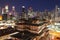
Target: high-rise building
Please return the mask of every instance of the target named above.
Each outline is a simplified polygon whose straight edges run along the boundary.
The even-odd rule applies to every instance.
[[[11,12],[10,11],[8,18],[9,16],[9,20],[12,20],[13,17]]]
[[[33,7],[29,7],[28,12],[28,16],[29,18],[33,18],[34,17],[34,13],[35,13],[32,8]]]
[[[38,11],[34,14],[36,14],[37,19],[42,19],[42,18],[39,11]]]
[[[21,18],[24,18],[22,19],[26,18],[26,13],[25,6],[22,6],[22,11]]]
[[[16,14],[15,6],[12,6],[12,15],[15,16]]]
[[[9,13],[9,20],[16,20],[18,15],[15,9],[15,6],[12,6],[12,9]]]
[[[5,6],[6,13],[10,11],[8,10],[8,8],[9,10],[8,5]]]
[[[55,11],[55,21],[58,22],[60,21],[60,9],[56,4]]]
[[[4,14],[5,10],[5,8],[2,8],[2,14]]]
[[[12,16],[14,20],[16,20],[18,16],[18,14],[15,9],[15,6],[12,6],[12,15],[10,16]]]
[[[8,9],[8,5],[6,5],[5,8],[2,9],[2,14],[3,20],[8,20],[8,14],[9,10]]]
[[[45,10],[44,15],[45,19],[48,19],[48,10]]]

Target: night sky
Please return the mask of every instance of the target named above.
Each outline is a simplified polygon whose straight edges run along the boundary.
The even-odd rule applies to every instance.
[[[11,6],[15,6],[16,7],[16,11],[19,11],[17,12],[21,11],[21,6],[23,6],[23,4],[26,8],[26,9],[30,7],[30,6],[35,10],[33,11],[41,10],[39,11],[44,11],[46,9],[50,11],[55,8],[55,5],[58,5],[60,8],[60,0],[0,0],[0,7],[4,7],[5,5],[9,5],[10,10],[11,10]]]

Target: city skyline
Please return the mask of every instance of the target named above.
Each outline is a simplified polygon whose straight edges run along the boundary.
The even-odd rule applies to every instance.
[[[59,1],[60,2],[59,0],[0,0],[0,7],[5,7],[5,5],[8,5],[10,10],[11,10],[11,7],[14,6],[16,7],[16,11],[20,12],[22,8],[22,6],[25,6],[27,10],[30,6],[34,9],[34,11],[40,10],[38,11],[44,11],[46,9],[49,11],[53,10],[57,4],[60,8],[59,4],[60,5]]]

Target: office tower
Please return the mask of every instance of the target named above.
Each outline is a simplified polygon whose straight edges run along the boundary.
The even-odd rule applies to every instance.
[[[13,20],[16,14],[15,13],[15,6],[12,6],[12,9],[9,13],[9,20]]]
[[[26,18],[26,13],[25,6],[22,6],[22,11],[21,18],[24,19]]]
[[[55,11],[55,17],[58,17],[58,6],[56,4]]]
[[[2,8],[2,14],[4,14],[5,10],[5,8]]]
[[[8,18],[9,16],[9,20],[12,20],[13,16],[11,12],[10,11]]]
[[[17,15],[18,17],[16,10],[15,11],[15,6],[12,6],[12,11],[10,13],[10,18],[13,20],[17,20]]]
[[[29,7],[28,12],[28,16],[29,18],[33,18],[34,17],[34,13],[32,7]]]
[[[54,18],[55,22],[57,22],[58,16],[58,6],[56,4],[55,9]]]
[[[44,15],[45,19],[48,19],[48,10],[45,10]]]
[[[58,22],[60,21],[60,9],[56,4],[55,11],[55,21]]]
[[[40,11],[38,11],[34,14],[36,14],[37,19],[41,19],[42,18],[40,14]]]
[[[7,20],[8,19],[8,15],[7,15],[9,11],[8,9],[8,5],[6,5],[5,8],[2,9],[2,14],[3,20]]]
[[[15,6],[12,6],[12,15],[15,16],[16,14],[15,10]]]
[[[8,5],[5,6],[6,13],[9,12],[8,7]]]
[[[16,13],[15,6],[12,6],[12,11],[13,12],[11,16],[13,17],[14,20],[16,20],[18,15],[17,15],[17,12]],[[14,16],[14,17],[13,16]]]
[[[22,12],[25,13],[25,6],[22,6]]]
[[[3,16],[5,11],[4,7],[3,9],[2,7],[2,20],[4,20],[4,16]]]
[[[60,9],[56,4],[55,10],[56,14],[55,12],[56,17],[59,17],[60,15]]]

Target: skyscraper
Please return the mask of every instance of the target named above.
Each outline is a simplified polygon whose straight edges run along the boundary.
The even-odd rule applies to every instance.
[[[15,6],[12,6],[12,15],[15,16],[16,14]]]
[[[18,15],[15,9],[15,6],[12,6],[12,9],[9,13],[9,19],[12,20],[16,20]]]
[[[55,11],[55,21],[58,22],[60,21],[60,9],[56,4]]]
[[[48,19],[48,10],[46,8],[44,14],[45,19]]]
[[[55,17],[58,17],[58,6],[56,4],[55,11]]]
[[[26,18],[26,13],[25,6],[22,6],[22,11],[21,18],[24,18],[22,19]]]
[[[34,17],[34,13],[32,7],[29,7],[28,12],[28,16],[29,18],[33,18]]]
[[[13,16],[11,12],[10,11],[8,18],[9,16],[9,20],[12,20]]]
[[[6,5],[5,8],[2,9],[2,12],[3,20],[7,20],[8,19],[8,15],[7,15],[9,11],[8,9],[8,5]]]
[[[6,5],[5,8],[6,13],[10,11],[8,10],[8,8],[9,10],[8,5]]]
[[[2,8],[2,14],[4,14],[5,10],[5,8]]]

